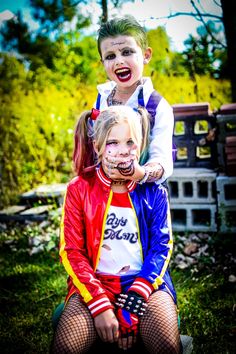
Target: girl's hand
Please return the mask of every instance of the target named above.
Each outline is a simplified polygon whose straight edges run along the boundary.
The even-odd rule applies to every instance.
[[[136,342],[137,335],[138,333],[138,324],[139,320],[137,315],[131,313],[124,309],[120,308],[119,307],[116,311],[117,319],[118,319],[120,328],[119,329],[119,334],[118,345],[120,349],[126,350],[131,348]]]
[[[108,309],[95,317],[94,320],[95,327],[99,336],[104,342],[108,342],[112,343],[118,341],[119,333],[119,324],[117,319],[112,309]]]
[[[134,344],[135,344],[137,340],[135,335],[130,335],[126,337],[122,337],[120,336],[118,340],[118,347],[121,349],[126,350],[132,348]]]

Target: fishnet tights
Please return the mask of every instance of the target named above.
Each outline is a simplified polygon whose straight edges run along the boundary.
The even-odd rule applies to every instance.
[[[62,314],[59,322],[57,326],[53,342],[52,353],[59,354],[78,354],[87,353],[90,348],[97,338],[97,334],[94,325],[93,320],[89,311],[85,305],[81,303],[78,295],[75,295],[70,298]]]
[[[140,322],[140,334],[145,347],[149,353],[176,354],[180,352],[180,339],[178,327],[177,312],[176,307],[170,295],[163,291],[157,291],[151,295],[148,302],[148,306],[146,311]]]
[[[144,315],[140,321],[140,336],[145,347],[147,353],[155,354],[159,353],[164,354],[176,354],[180,353],[180,340],[177,319],[177,314],[176,307],[171,297],[168,293],[161,291],[157,291],[150,296],[148,303],[148,307]],[[52,349],[52,354],[79,354],[88,353],[98,338],[93,322],[93,320],[86,306],[81,303],[78,295],[74,295],[69,300],[62,314],[56,330],[53,342]],[[104,352],[124,353],[124,350],[118,350],[116,343],[110,352],[112,346],[106,342],[107,351]],[[140,346],[140,342],[135,349],[125,351],[126,354],[139,352]],[[90,353],[98,352],[92,350]]]

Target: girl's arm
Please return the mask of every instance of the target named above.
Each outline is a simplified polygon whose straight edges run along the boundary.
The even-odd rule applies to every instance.
[[[147,300],[153,291],[163,284],[165,273],[168,267],[170,260],[173,248],[172,227],[171,229],[170,213],[167,192],[164,187],[155,185],[152,192],[153,194],[154,202],[152,206],[150,216],[148,218],[150,225],[148,233],[150,240],[149,250],[145,256],[142,268],[138,276],[133,283],[129,291],[134,291],[143,297],[147,302]]]
[[[76,177],[68,186],[63,207],[60,231],[60,258],[70,278],[70,282],[72,282],[77,291],[87,305],[93,317],[95,317],[105,310],[113,308],[100,281],[97,279],[89,260],[86,245],[86,231],[84,223],[83,204],[80,195],[79,188],[84,188],[84,185],[79,186],[78,182],[80,177]]]

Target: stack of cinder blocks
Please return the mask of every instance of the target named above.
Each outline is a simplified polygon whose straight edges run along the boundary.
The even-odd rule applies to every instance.
[[[226,104],[221,107],[219,111],[213,114],[210,110],[209,103],[197,103],[195,104],[181,104],[173,105],[173,109],[175,118],[174,137],[174,141],[177,147],[177,158],[174,165],[174,173],[168,180],[173,229],[177,231],[218,231],[224,233],[236,233],[236,104]]]
[[[218,218],[219,216],[219,231],[225,233],[236,233],[236,177],[221,176],[217,176],[216,182],[217,192]]]
[[[217,146],[218,158],[219,170],[228,176],[236,176],[236,104],[224,104],[220,109],[216,116],[217,124]]]
[[[216,116],[217,124],[217,147],[219,167],[219,174],[216,179],[217,195],[217,200],[219,223],[219,232],[234,233],[236,232],[236,104],[224,104],[220,109]]]
[[[173,105],[173,109],[175,118],[174,137],[174,141],[177,147],[177,158],[174,165],[174,171],[172,176],[168,180],[173,231],[217,231],[217,214],[216,179],[217,174],[214,170],[217,156],[216,152],[215,129],[215,117],[210,111],[209,103]]]
[[[198,167],[205,168],[214,169],[217,164],[217,150],[215,137],[216,131],[216,122],[215,115],[210,110],[209,103],[195,103],[193,104],[177,104],[172,106],[175,118],[174,133],[174,142],[177,147],[177,157],[174,166],[177,168],[189,167],[198,168]]]
[[[203,168],[175,168],[172,176],[168,179],[168,183],[170,199],[170,204],[173,230],[176,231],[213,231],[217,231],[217,217],[216,180],[216,174],[214,171]]]

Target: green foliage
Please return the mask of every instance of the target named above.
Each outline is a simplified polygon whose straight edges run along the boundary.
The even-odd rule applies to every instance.
[[[92,107],[95,97],[90,88],[84,87],[77,81],[70,76],[70,80],[58,82],[52,72],[47,76],[48,70],[39,70],[34,76],[31,72],[25,73],[22,65],[17,62],[15,58],[5,57],[1,67],[2,73],[6,76],[2,78],[2,93],[0,99],[0,124],[1,128],[0,135],[1,146],[0,153],[1,179],[1,206],[9,203],[20,193],[41,183],[60,182],[65,182],[71,177],[72,169],[71,159],[73,146],[73,132],[77,115],[84,110]],[[4,87],[6,78],[9,82],[9,86]],[[69,90],[73,87],[73,93]],[[10,72],[11,67],[15,69]]]
[[[20,10],[18,12],[16,17],[4,23],[0,28],[1,42],[2,47],[6,50],[15,51],[19,54],[22,60],[26,61],[32,70],[35,70],[44,64],[48,68],[55,69],[54,62],[54,58],[63,57],[63,43],[72,32],[76,38],[78,33],[82,29],[90,25],[90,19],[78,13],[78,2],[73,0],[54,1],[36,0],[30,0],[30,4],[32,9],[32,14],[36,22],[38,22],[38,28],[30,28],[26,21],[25,23]]]
[[[171,75],[167,76],[165,75],[161,75],[157,72],[154,72],[152,76],[153,83],[155,88],[168,100],[170,104],[183,103],[206,102],[210,103],[211,110],[216,110],[223,104],[227,102],[231,102],[231,91],[230,84],[228,80],[219,80],[211,78],[208,76],[196,76],[194,81],[188,77],[177,76]]]
[[[184,43],[186,47],[183,53],[183,57],[184,59],[183,64],[187,69],[190,75],[190,76],[199,75],[209,75],[212,77],[224,77],[224,68],[226,64],[226,49],[222,45],[222,38],[219,37],[219,32],[222,30],[221,25],[218,29],[211,20],[204,26],[200,26],[197,28],[198,36],[195,37],[191,34],[188,39]]]
[[[81,81],[85,80],[90,83],[96,83],[98,78],[99,66],[101,65],[100,60],[97,49],[97,45],[95,39],[92,37],[83,37],[78,33],[70,32],[63,35],[56,41],[57,53],[54,59],[53,64],[55,72],[60,73],[62,77],[61,79],[64,80],[64,74],[68,77],[77,77]]]
[[[149,64],[147,69],[148,71],[148,75],[150,75],[152,71],[157,71],[161,74],[167,72],[165,71],[169,68],[170,62],[170,41],[164,28],[162,27],[157,27],[157,29],[155,29],[148,31],[147,35],[148,39],[148,43],[149,45],[152,49],[153,50],[151,62]]]
[[[18,42],[26,55],[27,63],[21,64],[22,60],[6,54],[1,56],[0,73],[0,145],[0,171],[1,175],[0,188],[1,197],[0,208],[16,201],[18,195],[42,183],[65,182],[69,180],[73,174],[71,158],[73,147],[73,131],[77,115],[84,110],[92,108],[96,95],[96,84],[103,82],[107,79],[98,55],[96,41],[93,36],[88,37],[82,36],[80,31],[71,30],[63,31],[59,24],[62,18],[57,18],[57,11],[52,7],[47,14],[44,0],[32,1],[36,7],[43,7],[42,18],[38,18],[42,25],[48,27],[46,33],[50,32],[50,25],[56,26],[57,32],[53,38],[38,33],[35,39],[29,36],[27,27],[20,21],[16,24],[9,22],[9,31],[5,33],[11,45],[10,38],[16,36],[23,25],[24,30],[20,35]],[[218,109],[221,105],[230,101],[230,85],[228,81],[211,79],[208,75],[189,75],[183,65],[183,58],[181,54],[170,52],[170,40],[162,26],[148,32],[149,43],[153,50],[153,56],[149,65],[145,67],[144,75],[152,77],[154,86],[171,104],[180,103],[209,102],[212,110]],[[60,12],[65,3],[58,2]],[[64,15],[71,19],[73,12]]]
[[[92,107],[96,97],[96,83],[105,81],[104,69],[100,70],[101,62],[95,60],[95,43],[93,39],[78,41],[69,38],[70,48],[74,47],[74,52],[63,48],[64,55],[54,59],[56,71],[52,71],[45,66],[41,66],[34,71],[28,70],[14,57],[2,54],[2,62],[0,66],[0,127],[0,166],[1,180],[0,184],[1,202],[0,208],[15,202],[18,195],[42,183],[65,182],[72,177],[72,166],[71,159],[73,147],[73,131],[77,115],[83,111]],[[219,108],[223,103],[230,102],[230,86],[228,81],[217,80],[206,77],[196,77],[194,81],[186,76],[168,76],[154,71],[152,77],[154,87],[172,104],[178,103],[209,102],[212,110]],[[89,60],[81,61],[81,57],[85,57]],[[81,50],[81,56],[77,55]]]

